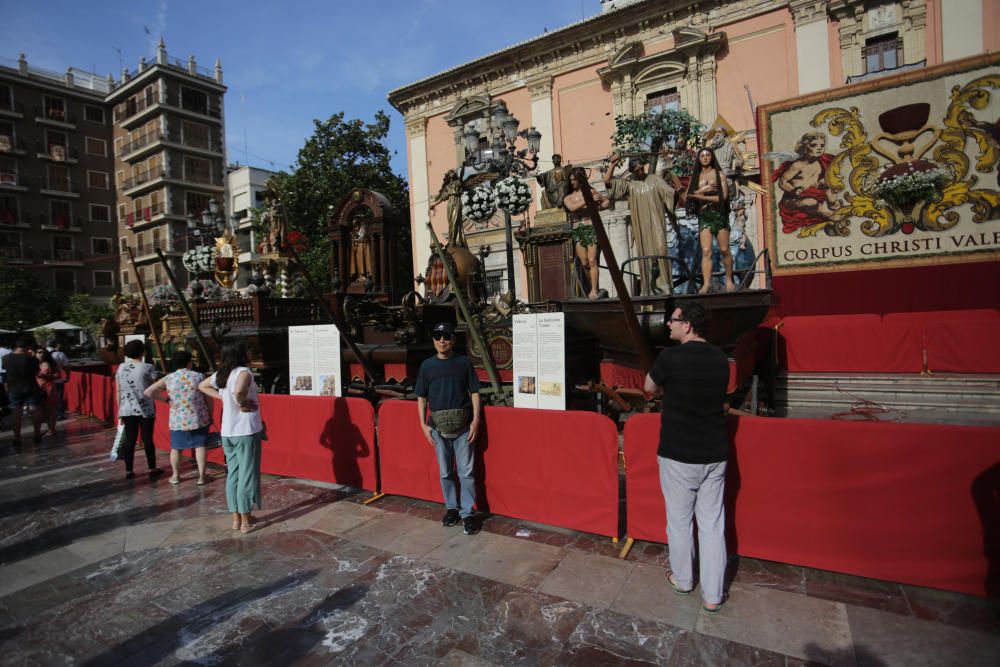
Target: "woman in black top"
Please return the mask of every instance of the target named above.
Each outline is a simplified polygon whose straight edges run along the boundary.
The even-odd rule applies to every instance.
[[[717,239],[720,253],[725,271],[726,291],[734,290],[733,273],[733,261],[729,245],[729,191],[727,181],[713,152],[706,147],[699,151],[695,168],[687,189],[687,200],[693,203],[699,222],[699,239],[702,252],[702,259],[701,263],[703,283],[699,293],[707,293],[711,287],[713,236]]]

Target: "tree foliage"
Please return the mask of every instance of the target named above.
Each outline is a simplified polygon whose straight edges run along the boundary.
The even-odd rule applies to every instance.
[[[12,330],[16,330],[20,324],[25,328],[30,328],[59,319],[62,313],[63,295],[50,286],[44,284],[31,272],[25,269],[0,265],[0,328]]]
[[[379,110],[371,124],[358,119],[345,120],[343,112],[334,114],[327,121],[314,120],[314,132],[299,152],[293,173],[281,172],[271,178],[271,184],[277,192],[282,203],[290,229],[299,230],[308,237],[308,248],[300,255],[321,288],[329,289],[329,262],[330,246],[328,230],[330,212],[353,188],[362,187],[379,192],[388,198],[396,212],[398,224],[397,256],[391,259],[400,267],[407,269],[411,266],[409,230],[408,189],[406,180],[392,171],[390,164],[391,153],[386,144],[390,122],[390,116]]]
[[[101,329],[101,320],[105,318],[111,318],[113,314],[109,304],[102,305],[94,304],[86,294],[71,294],[65,304],[63,309],[62,320],[77,325],[88,331],[95,341]]]

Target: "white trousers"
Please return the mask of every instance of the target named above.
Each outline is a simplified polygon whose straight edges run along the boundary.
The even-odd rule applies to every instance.
[[[727,556],[725,540],[725,512],[723,502],[726,462],[707,464],[689,464],[658,456],[661,489],[666,503],[667,524],[666,529],[669,546],[669,561],[678,587],[687,590],[693,588],[693,563],[694,553],[692,517],[697,519],[699,544],[700,584],[704,601],[709,604],[722,603]]]

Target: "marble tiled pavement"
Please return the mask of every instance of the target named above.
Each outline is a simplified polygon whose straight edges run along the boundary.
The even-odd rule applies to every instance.
[[[697,595],[677,596],[664,581],[665,546],[638,542],[627,561],[616,559],[617,547],[605,538],[498,517],[486,519],[482,533],[471,537],[440,525],[441,505],[392,496],[364,506],[369,493],[275,477],[263,479],[266,528],[249,535],[234,534],[226,511],[221,467],[206,487],[195,486],[191,464],[181,485],[145,478],[140,460],[135,480],[125,480],[121,466],[106,461],[112,432],[87,419],[66,421],[63,435],[37,446],[11,447],[9,432],[0,433],[0,664],[171,665],[176,664],[371,665],[642,664],[697,665],[1000,665],[1000,604],[977,598],[750,559],[733,559],[727,603],[718,617],[702,613]]]

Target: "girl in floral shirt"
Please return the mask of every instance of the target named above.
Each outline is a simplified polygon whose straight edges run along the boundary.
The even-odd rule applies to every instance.
[[[212,420],[207,397],[199,391],[198,386],[205,377],[192,369],[192,355],[187,350],[178,350],[171,356],[175,371],[149,386],[144,392],[146,397],[170,402],[169,424],[171,443],[170,460],[173,474],[169,481],[174,485],[180,482],[179,472],[180,452],[186,449],[194,449],[198,470],[198,486],[206,483],[206,446],[209,436],[209,426]]]

